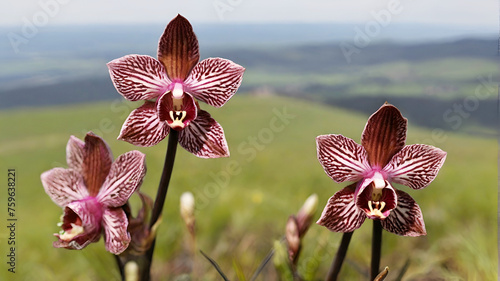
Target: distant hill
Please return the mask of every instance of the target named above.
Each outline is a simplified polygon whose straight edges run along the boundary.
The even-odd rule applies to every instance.
[[[457,38],[459,32],[450,27],[409,26],[389,26],[384,32],[361,45],[356,39],[353,29],[356,25],[328,24],[248,25],[195,25],[193,25],[199,37],[202,57],[224,57],[244,66],[246,70],[239,93],[277,94],[337,105],[355,110],[362,110],[385,99],[402,104],[418,123],[422,114],[428,114],[433,118],[423,118],[421,125],[449,129],[450,124],[444,121],[442,115],[451,105],[463,103],[464,99],[473,95],[482,78],[494,83],[498,77],[498,40],[484,33],[468,38]],[[163,26],[152,25],[148,26],[98,26],[60,27],[43,29],[25,44],[20,46],[20,52],[15,54],[7,40],[0,41],[0,109],[59,105],[117,99],[121,98],[112,85],[106,65],[111,60],[132,53],[155,56],[158,38],[163,31]],[[481,102],[480,109],[467,122],[491,129],[496,127],[494,120],[494,95]],[[0,36],[14,31],[0,28]],[[415,31],[433,29],[425,36]],[[427,108],[425,113],[419,108]]]

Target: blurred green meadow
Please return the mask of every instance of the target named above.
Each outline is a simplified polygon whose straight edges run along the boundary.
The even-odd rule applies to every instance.
[[[364,114],[315,103],[271,95],[243,95],[238,93],[226,106],[217,109],[201,104],[223,126],[232,157],[221,159],[200,159],[179,148],[156,245],[153,272],[153,280],[183,280],[194,262],[193,280],[222,280],[212,266],[197,251],[193,261],[187,230],[179,214],[179,196],[186,191],[192,191],[196,199],[196,246],[216,261],[231,280],[248,280],[275,243],[283,236],[288,216],[297,212],[307,197],[314,193],[319,195],[319,203],[315,221],[319,217],[328,198],[347,184],[335,184],[324,172],[316,157],[315,137],[322,134],[342,134],[359,142],[366,120],[380,105],[367,109]],[[40,181],[40,173],[55,167],[65,167],[65,146],[71,134],[83,139],[86,132],[92,131],[108,141],[115,157],[130,150],[138,149],[146,154],[147,172],[141,191],[153,197],[156,193],[167,145],[167,140],[152,148],[138,148],[116,139],[123,122],[131,110],[141,105],[117,100],[88,104],[0,111],[0,171],[6,175],[8,169],[16,169],[17,182],[16,205],[16,274],[8,273],[6,263],[7,231],[0,232],[2,261],[1,280],[120,280],[113,256],[105,251],[102,239],[80,251],[53,248],[52,244],[62,210],[46,196]],[[389,280],[394,280],[405,263],[409,264],[403,280],[497,280],[497,141],[492,138],[478,137],[458,131],[441,131],[437,136],[433,130],[420,127],[409,119],[407,144],[423,142],[437,146],[448,153],[446,161],[437,178],[426,189],[415,191],[403,186],[397,186],[411,195],[422,208],[428,235],[419,238],[401,237],[384,231],[381,266],[390,266]],[[314,223],[305,237],[298,270],[306,280],[324,280],[342,236]],[[341,274],[341,280],[367,280],[371,251],[371,220],[354,233]],[[278,280],[271,261],[257,280]],[[0,218],[6,223],[7,192],[5,187],[2,196]],[[131,204],[137,208],[139,199],[134,195]]]

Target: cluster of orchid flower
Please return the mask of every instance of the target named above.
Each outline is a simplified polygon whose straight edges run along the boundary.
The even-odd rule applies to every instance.
[[[216,107],[222,107],[237,91],[245,69],[232,61],[220,58],[209,58],[199,62],[198,41],[188,20],[178,14],[167,26],[159,41],[158,59],[143,55],[130,55],[111,61],[108,66],[112,81],[118,92],[129,101],[143,100],[144,104],[131,112],[124,124],[118,138],[137,146],[154,146],[169,135],[167,154],[155,202],[139,190],[146,172],[145,155],[138,151],[129,151],[114,160],[110,149],[104,140],[90,131],[83,141],[71,135],[66,149],[68,169],[55,168],[42,174],[41,180],[45,190],[52,200],[63,209],[60,225],[61,230],[53,247],[73,249],[82,249],[90,243],[97,242],[104,232],[106,250],[117,256],[118,265],[123,278],[126,266],[133,260],[138,267],[136,274],[138,280],[149,280],[157,227],[171,176],[177,143],[199,158],[229,157],[229,152],[223,129],[207,112],[201,109],[198,100]],[[327,280],[335,280],[353,231],[361,226],[366,218],[374,219],[374,229],[382,229],[402,236],[417,236],[426,234],[421,210],[410,195],[393,187],[390,183],[399,183],[414,189],[424,188],[435,178],[447,155],[440,149],[426,145],[405,145],[407,121],[395,106],[386,103],[370,117],[362,135],[361,145],[341,135],[323,135],[316,138],[318,159],[328,176],[338,183],[346,181],[355,182],[331,196],[317,223],[335,232],[343,232],[345,236]],[[294,279],[300,279],[295,267],[301,246],[300,242],[310,225],[316,209],[317,196],[312,196],[297,215],[289,217],[285,238]],[[132,217],[128,200],[135,191],[140,196],[143,206],[136,217]],[[192,210],[182,210],[182,216],[194,236]],[[372,264],[372,272],[379,273],[379,264]],[[186,195],[183,201],[195,202],[191,195]]]

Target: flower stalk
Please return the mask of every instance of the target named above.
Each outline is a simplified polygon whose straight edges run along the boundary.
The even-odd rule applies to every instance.
[[[157,223],[161,216],[169,185],[173,169],[177,147],[178,141],[178,134],[176,130],[172,130],[169,135],[168,145],[163,170],[160,181],[149,224],[150,228],[153,229]],[[140,264],[141,281],[150,281],[150,269],[152,261],[156,238],[155,238],[152,243],[150,248],[146,252],[144,256],[143,263]]]
[[[381,255],[382,233],[382,225],[380,221],[381,220],[373,220],[372,241],[372,252],[371,269],[370,280],[374,280],[377,276],[379,273]]]
[[[353,232],[345,232],[347,233],[343,233],[342,239],[336,255],[331,267],[328,273],[326,280],[329,281],[336,281],[340,272],[342,265],[346,255],[351,238],[353,234]]]

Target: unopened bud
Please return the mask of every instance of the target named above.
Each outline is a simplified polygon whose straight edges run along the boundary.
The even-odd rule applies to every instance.
[[[287,222],[285,235],[288,247],[288,255],[291,263],[294,264],[299,252],[301,243],[299,235],[299,230],[295,216],[290,216]]]
[[[313,216],[315,215],[317,208],[318,202],[318,198],[317,194],[312,194],[312,195],[308,197],[303,205],[299,211],[297,215],[297,223],[299,231],[299,236],[302,238],[307,231],[313,220]]]
[[[193,194],[190,192],[185,192],[181,195],[180,200],[180,213],[185,223],[192,235],[194,235],[194,230],[195,218],[194,214],[195,204],[195,200]]]
[[[134,261],[130,261],[126,263],[124,269],[125,277],[125,281],[138,281],[139,279],[139,268],[138,264]]]

